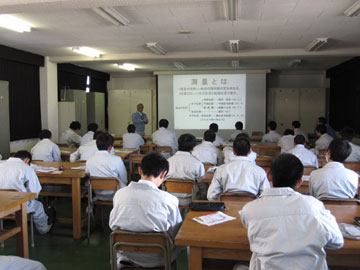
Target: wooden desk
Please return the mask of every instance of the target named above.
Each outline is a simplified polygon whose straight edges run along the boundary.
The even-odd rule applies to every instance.
[[[4,217],[15,212],[16,214],[16,227],[10,230],[6,231],[1,231],[0,236],[0,242],[1,242],[17,234],[17,255],[25,258],[29,258],[28,239],[27,211],[27,201],[31,200],[37,197],[35,193],[12,192],[10,191],[0,191],[0,218]]]
[[[131,154],[135,154],[138,153],[138,150],[134,148],[116,148],[115,151],[115,155],[119,156],[123,160],[128,159]]]
[[[63,218],[56,221],[63,222],[73,224],[73,239],[81,239],[81,229],[82,225],[81,212],[81,181],[86,178],[85,170],[73,170],[70,168],[75,167],[84,166],[84,163],[78,162],[71,163],[69,162],[49,162],[35,161],[32,163],[39,165],[49,167],[53,167],[57,168],[61,165],[63,165],[65,169],[61,174],[55,174],[49,173],[37,172],[37,175],[41,184],[62,184],[71,186],[71,194],[69,194],[72,198],[72,218],[70,219]],[[40,194],[45,196],[49,194],[41,192]],[[60,196],[64,194],[59,194]],[[82,223],[85,224],[85,221]]]
[[[70,161],[70,155],[78,149],[76,148],[67,147],[63,146],[58,147],[60,148],[61,154],[61,159],[64,161]]]
[[[252,150],[258,154],[259,155],[271,156],[275,157],[279,155],[280,155],[281,151],[281,147],[280,147],[275,143],[258,143],[252,142],[251,145]]]
[[[205,175],[201,180],[202,184],[203,183],[211,184],[212,178],[213,180],[214,172],[206,172]]]
[[[142,147],[141,145],[140,151],[141,149],[141,153],[145,154],[150,152],[154,151],[154,150],[156,146],[156,145],[151,142],[152,141],[147,141]]]
[[[225,202],[228,209],[225,213],[236,218],[236,220],[231,221],[221,224],[208,227],[200,224],[192,220],[193,217],[208,213],[209,212],[198,212],[190,211],[180,229],[175,239],[175,244],[181,246],[190,246],[190,256],[189,260],[190,270],[202,270],[202,259],[206,258],[249,261],[251,257],[251,253],[247,236],[247,230],[243,227],[239,217],[238,211],[242,209],[246,202]],[[360,266],[360,241],[356,240],[345,239],[344,247],[338,250],[333,251],[327,250],[327,260],[329,265],[356,266]],[[354,216],[360,216],[360,206],[356,205],[325,205],[336,218],[338,223],[344,222],[353,224],[352,220]]]

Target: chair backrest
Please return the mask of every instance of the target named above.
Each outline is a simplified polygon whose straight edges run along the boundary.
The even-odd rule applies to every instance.
[[[310,175],[312,171],[316,170],[318,168],[311,166],[304,166],[304,170],[303,175]]]
[[[360,162],[345,162],[343,163],[344,167],[345,167],[356,172],[359,172],[360,170]]]
[[[195,185],[195,182],[190,180],[174,179],[166,179],[164,183],[165,189],[168,192],[176,193],[193,194]]]
[[[331,204],[344,205],[342,204],[351,205],[358,205],[360,204],[360,200],[356,199],[347,198],[328,198],[324,197],[319,199],[325,204]]]
[[[142,164],[141,163],[144,156],[144,154],[131,154],[129,158],[129,180],[131,180],[132,175],[136,173],[136,165]]]
[[[235,192],[225,192],[227,193],[222,193],[220,196],[220,201],[251,201],[257,198],[257,196],[251,193],[245,192],[233,193]]]
[[[252,134],[252,136],[262,136],[265,134],[263,132],[259,131],[253,131]]]
[[[208,169],[214,166],[215,165],[213,165],[209,163],[203,163],[205,170],[206,173]]]
[[[119,185],[119,183],[118,179],[114,178],[100,177],[90,177],[90,184],[92,189],[95,190],[117,190]]]
[[[164,153],[169,153],[171,156],[172,152],[172,148],[169,146],[160,146],[156,145],[155,150],[156,151],[161,153],[166,152]]]
[[[111,269],[113,270],[117,269],[117,256],[116,254],[118,250],[129,252],[143,253],[148,254],[163,254],[164,260],[164,265],[166,270],[171,270],[171,241],[169,236],[167,233],[159,232],[133,232],[121,230],[116,230],[111,233],[110,238],[110,247],[111,265]]]
[[[5,191],[18,192],[18,190],[14,189],[0,189],[0,191]]]
[[[273,159],[275,158],[271,157],[268,157],[260,156],[256,158],[256,165],[260,166],[261,167],[270,167]]]

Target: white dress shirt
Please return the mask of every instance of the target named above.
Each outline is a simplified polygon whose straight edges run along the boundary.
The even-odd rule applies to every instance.
[[[316,155],[311,151],[305,148],[305,146],[301,144],[297,144],[294,148],[289,151],[289,153],[294,155],[299,158],[299,159],[305,167],[306,166],[312,166],[317,168],[319,167],[318,163],[318,159]]]
[[[92,131],[88,131],[87,133],[82,136],[84,137],[82,137],[80,142],[80,146],[87,144],[89,142],[93,141],[94,139],[94,132]]]
[[[242,132],[243,134],[243,130],[235,130],[230,136],[230,140],[234,141],[236,139],[237,135],[241,134]]]
[[[273,130],[270,131],[263,136],[262,141],[263,142],[267,142],[278,143],[279,139],[280,141],[281,136],[280,134]]]
[[[174,240],[177,232],[180,227],[182,220],[178,206],[179,202],[177,198],[169,193],[161,190],[152,182],[145,180],[140,180],[137,182],[132,182],[127,186],[117,191],[113,200],[113,208],[110,214],[109,225],[112,230],[120,229],[138,232],[167,232],[172,240]],[[157,267],[163,265],[163,259],[161,254],[152,254],[130,253],[118,251],[118,263],[122,260],[132,262],[143,267]],[[176,253],[174,245],[172,245],[172,260],[176,259]]]
[[[299,128],[295,128],[294,131],[294,136],[301,135],[303,135],[304,136],[306,141],[308,141],[308,137],[305,131],[304,131]]]
[[[119,188],[126,186],[127,182],[127,172],[123,162],[121,158],[117,156],[112,154],[105,150],[101,151],[98,151],[87,160],[86,165],[86,173],[91,176],[98,177],[110,177],[118,179],[119,183]],[[115,193],[114,191],[110,191],[102,190],[104,191],[95,190],[96,197],[102,200],[112,200],[113,196]]]
[[[0,269],[5,270],[46,270],[46,269],[43,264],[37,261],[15,256],[4,256],[0,255]]]
[[[290,150],[294,148],[294,135],[285,135],[281,137],[278,142],[278,146],[282,147],[281,148],[281,152],[284,153],[288,153],[289,151]]]
[[[224,161],[225,164],[229,162],[235,158],[236,156],[233,151],[233,148],[229,146],[223,149]],[[253,164],[256,164],[257,153],[253,151],[251,151],[251,153],[247,156],[250,161],[252,161]]]
[[[49,139],[42,139],[31,149],[32,159],[35,160],[41,160],[47,162],[57,162],[61,161],[61,153],[59,147]]]
[[[214,165],[218,165],[222,164],[223,160],[223,155],[220,149],[215,146],[212,142],[204,141],[203,142],[195,147],[192,153],[192,155],[203,163],[208,163]]]
[[[334,138],[332,137],[326,133],[324,134],[322,134],[315,143],[315,149],[318,150],[327,150],[329,145]]]
[[[223,145],[224,141],[224,139],[217,133],[216,132],[216,137],[214,142],[213,143],[216,147],[219,146]]]
[[[60,142],[66,144],[70,147],[77,148],[81,141],[81,136],[80,136],[71,129],[68,129],[62,134]]]
[[[79,147],[76,151],[70,154],[70,162],[75,162],[78,160],[87,160],[98,151],[98,149],[96,144],[96,140],[92,140],[92,141]]]
[[[141,146],[143,146],[145,142],[144,141],[142,137],[139,134],[135,133],[125,133],[127,134],[123,134],[123,148],[134,148],[139,150]]]
[[[163,127],[160,127],[157,131],[152,134],[152,142],[155,144],[159,146],[169,146],[172,148],[172,152],[173,154],[177,151],[178,147],[178,141],[176,133],[173,131]]]
[[[349,142],[352,150],[351,151],[350,155],[348,157],[345,161],[346,162],[359,162],[360,160],[360,146],[355,144],[351,142]]]
[[[358,188],[358,174],[351,170],[345,168],[343,164],[339,162],[329,162],[322,168],[311,172],[309,182],[310,180],[310,194],[317,198],[327,197],[328,198],[354,198],[356,192]]]
[[[270,185],[265,172],[262,168],[252,163],[247,157],[243,156],[237,156],[232,161],[217,168],[211,183],[208,190],[207,196],[208,200],[212,201],[220,199],[220,194],[226,192],[234,192],[232,193],[246,192],[258,195],[264,191],[265,189],[270,187]]]
[[[295,269],[318,270],[328,270],[326,259],[326,254],[324,248],[331,249],[337,249],[342,247],[344,242],[343,238],[335,219],[328,210],[325,209],[323,203],[310,196],[303,195],[290,188],[271,188],[266,190],[261,194],[259,199],[247,203],[239,213],[243,226],[247,228],[248,232],[248,237],[252,254],[249,270],[271,269],[284,270]]]

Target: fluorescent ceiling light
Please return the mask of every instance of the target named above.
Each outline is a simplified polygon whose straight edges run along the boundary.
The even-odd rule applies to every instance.
[[[126,26],[129,24],[129,20],[122,15],[115,9],[111,7],[96,7],[98,8],[93,8],[93,11],[111,23],[118,26],[123,25],[121,26]]]
[[[288,66],[294,68],[294,67],[298,67],[302,62],[302,60],[300,59],[295,59],[291,60],[288,64]]]
[[[236,69],[240,68],[239,67],[239,61],[237,60],[233,60],[231,63],[233,68]]]
[[[99,58],[101,56],[100,52],[94,49],[87,47],[72,47],[72,49],[73,51],[78,53],[84,55],[95,58]]]
[[[229,40],[229,48],[232,53],[238,53],[240,50],[240,40]]]
[[[16,17],[9,15],[0,15],[0,27],[3,27],[8,29],[11,30],[22,33],[25,32],[31,32],[31,25],[28,23],[16,18]]]
[[[316,51],[320,49],[320,47],[321,47],[328,42],[328,38],[317,38],[315,39],[306,46],[305,49],[307,51]]]
[[[185,69],[185,65],[183,63],[179,62],[174,62],[173,64],[177,69],[181,70]]]
[[[357,15],[359,15],[360,11],[360,0],[356,2],[346,10],[344,11],[344,15],[349,17]]]
[[[118,67],[125,70],[130,71],[134,71],[135,69],[135,65],[129,64],[130,63],[126,63],[122,64],[118,64]]]
[[[168,52],[157,43],[153,42],[149,43],[146,43],[148,49],[149,49],[153,52],[159,55],[164,55]]]
[[[237,20],[238,14],[238,0],[223,0],[224,12],[224,16],[226,20],[233,21]]]

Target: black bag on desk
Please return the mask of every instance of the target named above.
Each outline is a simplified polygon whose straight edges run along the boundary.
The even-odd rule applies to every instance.
[[[189,206],[191,210],[196,211],[224,211],[226,208],[224,202],[191,202]]]

